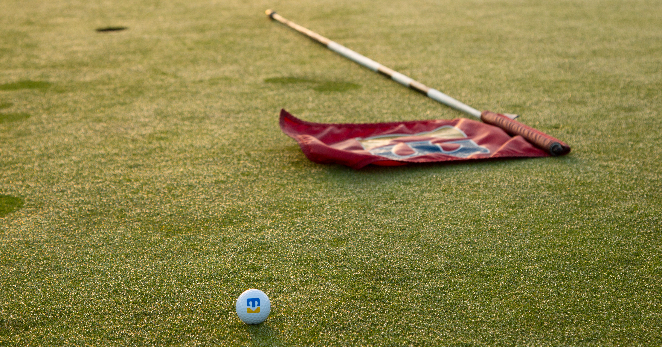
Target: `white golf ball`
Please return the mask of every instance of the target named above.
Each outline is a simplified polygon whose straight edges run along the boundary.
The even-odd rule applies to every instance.
[[[243,292],[236,301],[236,310],[237,314],[242,321],[247,324],[259,324],[266,320],[270,313],[270,300],[266,294],[260,290],[256,289],[250,289]]]

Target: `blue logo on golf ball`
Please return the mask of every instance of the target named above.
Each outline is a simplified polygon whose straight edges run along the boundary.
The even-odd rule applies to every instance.
[[[260,324],[267,318],[270,312],[270,302],[268,296],[263,292],[257,289],[249,289],[242,293],[237,300],[236,305],[236,311],[239,318],[246,324]]]

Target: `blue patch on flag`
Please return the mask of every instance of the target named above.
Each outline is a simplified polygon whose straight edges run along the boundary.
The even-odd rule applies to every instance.
[[[439,144],[435,144],[430,141],[425,141],[403,142],[397,144],[374,148],[370,150],[370,154],[381,156],[389,159],[396,160],[410,159],[421,156],[433,154],[441,154],[461,158],[467,158],[472,155],[477,154],[488,154],[491,152],[487,148],[480,146],[470,139],[465,139],[463,140],[448,141],[443,144],[453,144],[459,146],[459,148],[448,151],[444,150]],[[395,153],[394,149],[396,145],[406,144],[413,152],[413,153],[406,155],[400,155]]]

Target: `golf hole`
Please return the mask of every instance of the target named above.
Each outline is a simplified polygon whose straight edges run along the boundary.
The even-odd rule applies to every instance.
[[[97,28],[96,31],[102,33],[113,32],[122,31],[128,29],[127,27],[119,26],[108,26],[110,27]]]

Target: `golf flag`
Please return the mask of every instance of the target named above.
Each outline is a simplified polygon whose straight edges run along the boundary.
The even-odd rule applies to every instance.
[[[360,169],[370,164],[384,166],[396,166],[417,163],[448,162],[505,158],[534,157],[544,157],[551,156],[548,152],[535,146],[520,136],[511,136],[499,127],[465,118],[449,120],[432,120],[363,124],[329,124],[308,122],[295,117],[284,110],[280,112],[280,127],[283,132],[297,141],[307,158],[313,162],[342,164],[355,169]]]

